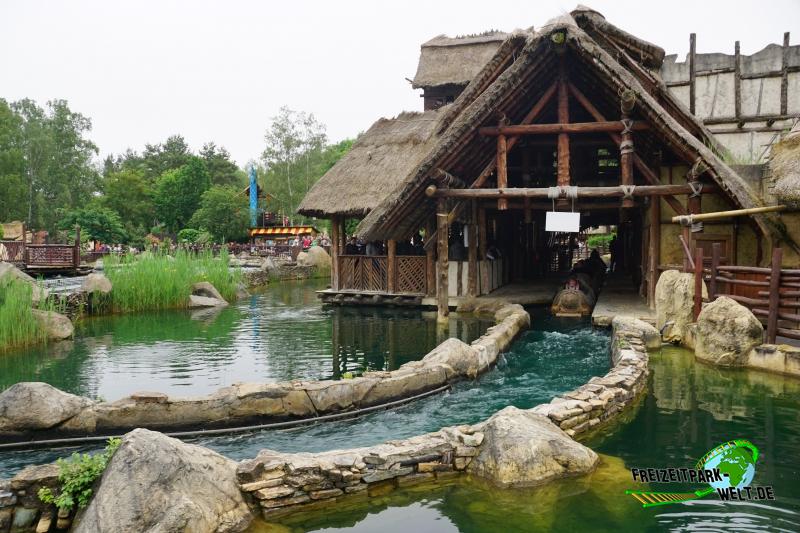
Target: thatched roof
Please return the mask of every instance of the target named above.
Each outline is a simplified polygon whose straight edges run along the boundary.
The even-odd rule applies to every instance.
[[[404,238],[412,234],[434,211],[434,202],[424,196],[424,188],[429,184],[435,170],[441,168],[463,179],[469,184],[494,157],[493,141],[477,134],[478,127],[496,125],[499,115],[504,115],[513,123],[518,123],[532,104],[555,79],[559,57],[563,53],[569,53],[570,79],[598,100],[596,104],[606,117],[616,117],[619,113],[619,90],[631,90],[635,93],[637,114],[651,123],[651,131],[637,137],[637,149],[665,145],[687,162],[697,161],[707,169],[707,173],[739,207],[758,207],[762,202],[751,187],[717,156],[713,136],[668,90],[657,74],[645,67],[657,68],[663,58],[663,50],[629,35],[608,23],[602,16],[585,8],[579,8],[572,13],[550,22],[539,31],[527,33],[523,46],[506,68],[498,69],[496,57],[486,65],[452,106],[459,114],[446,120],[447,126],[421,161],[360,224],[358,233],[368,239]],[[779,219],[773,216],[754,217],[765,233],[785,237],[786,232]]]
[[[298,212],[308,216],[328,217],[335,215],[354,217],[363,217],[372,209],[417,166],[429,149],[426,144],[435,130],[442,113],[438,110],[421,113],[406,112],[392,119],[381,118],[370,127],[368,131],[359,137],[349,152],[330,169],[311,189],[300,204]]]
[[[772,192],[778,200],[792,207],[800,207],[800,123],[798,123],[786,137],[772,147],[769,160],[770,178],[773,184]]]
[[[488,32],[479,35],[451,38],[444,35],[440,35],[421,45],[420,57],[416,74],[412,82],[412,88],[433,87],[448,85],[467,85],[495,54],[507,35],[502,32]]]

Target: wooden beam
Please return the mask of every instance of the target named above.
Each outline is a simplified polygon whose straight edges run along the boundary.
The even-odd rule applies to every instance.
[[[550,187],[528,188],[519,188],[515,187],[505,188],[459,189],[440,189],[431,184],[425,191],[427,196],[435,198],[474,198],[489,199],[512,198],[549,198]],[[674,184],[672,185],[638,185],[631,192],[631,196],[666,196],[691,192],[689,184]],[[612,198],[625,196],[625,192],[621,186],[600,186],[596,187],[579,187],[577,191],[577,198]],[[719,188],[714,185],[704,184],[702,194],[718,193]]]
[[[696,68],[696,34],[691,32],[690,37],[689,66],[689,105],[690,111],[694,116],[695,112],[695,90]]]
[[[396,292],[397,271],[396,252],[396,240],[390,238],[387,242],[387,292],[392,293]]]
[[[471,203],[471,212],[470,223],[468,227],[468,296],[475,297],[478,293],[478,229],[478,208],[477,201],[473,200]]]
[[[789,56],[790,36],[790,32],[785,32],[783,38],[782,58],[781,75],[780,111],[782,115],[786,115],[788,112],[788,70]]]
[[[605,118],[580,90],[572,84],[568,84],[570,92],[593,118],[598,121],[604,121]],[[636,169],[641,173],[645,180],[652,185],[656,185],[660,184],[660,180],[656,174],[651,170],[638,154],[633,153],[633,163]],[[686,214],[686,210],[676,198],[667,196],[665,200],[677,214],[682,215]],[[613,141],[618,145],[621,141],[621,136],[611,133],[610,135]]]
[[[448,239],[449,235],[448,224],[448,212],[445,198],[440,198],[437,202],[437,245],[438,281],[436,290],[437,298],[437,322],[447,322],[449,315],[449,284]]]
[[[489,127],[483,127],[478,129],[479,134],[486,136],[498,136],[503,135],[510,136],[559,134],[559,139],[568,134],[591,133],[620,133],[626,128],[621,121],[605,121],[576,123],[562,122],[563,118],[559,116],[559,123],[537,124],[525,124]],[[649,125],[643,121],[634,121],[632,131],[649,130]]]
[[[485,208],[479,207],[478,212],[478,236],[479,258],[480,261],[485,260],[488,246],[487,239],[487,235],[486,212]]]
[[[501,188],[507,187],[507,144],[505,135],[500,134],[497,138],[497,185]],[[498,210],[503,210],[507,209],[507,202],[503,199],[498,199]]]

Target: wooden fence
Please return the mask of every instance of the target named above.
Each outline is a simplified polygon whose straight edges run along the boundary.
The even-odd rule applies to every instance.
[[[397,293],[421,295],[427,294],[427,285],[426,256],[407,256],[399,255],[394,258],[394,265],[389,265],[389,256],[340,255],[338,259],[338,284],[339,290],[347,290],[393,294]]]
[[[756,317],[766,325],[765,336],[765,343],[775,344],[777,336],[800,340],[800,269],[782,269],[782,248],[774,248],[770,267],[753,267],[721,264],[720,243],[713,243],[710,261],[703,257],[703,248],[697,248],[692,265],[695,276],[695,292],[694,309],[695,319],[699,315],[702,305],[702,282],[706,281],[708,290],[708,301],[713,301],[719,296],[726,296],[738,302],[751,310]]]

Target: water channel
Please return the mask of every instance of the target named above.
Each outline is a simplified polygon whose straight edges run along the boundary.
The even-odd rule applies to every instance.
[[[703,531],[800,530],[800,499],[796,485],[800,472],[800,381],[754,371],[718,369],[695,363],[692,353],[669,346],[651,355],[649,392],[626,423],[609,429],[586,443],[602,455],[602,464],[592,476],[553,483],[538,489],[500,490],[470,479],[436,487],[424,486],[397,490],[382,497],[338,503],[320,513],[296,515],[280,524],[254,523],[251,531],[374,531],[391,532],[462,531]],[[417,311],[321,308],[314,297],[315,283],[281,284],[212,316],[193,316],[188,312],[90,319],[81,327],[74,345],[63,353],[41,348],[0,358],[0,389],[20,380],[40,379],[76,393],[117,397],[142,388],[181,394],[203,393],[234,381],[337,378],[344,372],[394,367],[425,354],[439,339],[432,319]],[[541,310],[533,310],[533,326],[512,345],[497,367],[474,382],[460,382],[450,391],[400,408],[346,421],[290,429],[192,440],[237,460],[254,457],[263,447],[283,451],[315,451],[362,446],[436,430],[443,426],[481,421],[505,405],[529,408],[608,370],[608,331],[593,330],[586,321],[550,318]],[[761,450],[754,485],[773,485],[778,500],[767,503],[722,503],[713,499],[645,510],[623,491],[633,487],[629,467],[691,467],[696,459],[715,445],[734,438],[750,438]],[[40,464],[85,448],[0,452],[0,478],[8,477],[27,464]],[[452,323],[450,334],[468,340],[479,335],[489,323],[463,318]],[[650,490],[674,490],[675,486],[652,486]]]

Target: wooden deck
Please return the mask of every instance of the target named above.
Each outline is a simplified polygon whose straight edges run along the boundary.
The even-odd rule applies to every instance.
[[[598,298],[592,314],[592,324],[597,326],[608,327],[615,316],[631,316],[652,324],[655,324],[655,311],[649,308],[645,298],[640,296],[637,290],[627,276],[613,274],[608,276]]]

